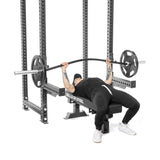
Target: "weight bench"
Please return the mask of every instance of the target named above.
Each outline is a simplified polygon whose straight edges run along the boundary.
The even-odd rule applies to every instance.
[[[80,111],[80,105],[84,106],[89,109],[89,112],[93,114],[96,113],[96,108],[92,102],[87,99],[80,97],[73,96],[71,93],[66,91],[65,95],[68,99],[68,100],[69,103],[73,103],[73,113],[67,113],[67,115],[65,119],[75,118],[85,116],[86,116],[88,115],[84,112],[86,111]],[[109,133],[109,123],[108,119],[113,117],[113,114],[122,112],[122,105],[114,103],[111,103],[109,106],[109,112],[107,113],[102,126],[102,133]]]

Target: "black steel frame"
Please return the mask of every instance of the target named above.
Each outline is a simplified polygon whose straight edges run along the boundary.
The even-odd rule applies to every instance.
[[[23,75],[22,77],[23,85],[23,105],[25,110],[29,110],[27,109],[29,108],[40,114],[41,118],[41,120],[43,123],[47,123],[48,122],[47,109],[47,90],[46,90],[43,88],[41,88],[41,107],[39,107],[33,103],[28,100],[28,79],[27,75]],[[40,54],[42,57],[45,63],[46,64],[47,64],[46,51],[46,17],[45,10],[45,0],[39,0],[39,22],[40,40]],[[22,70],[27,70],[27,36],[26,31],[27,33],[26,24],[26,0],[21,0],[21,27],[22,51]],[[45,81],[47,84],[47,77],[45,73]]]
[[[41,115],[41,120],[44,124],[48,123],[47,106],[47,94],[49,94],[55,97],[58,95],[60,96],[64,96],[65,94],[65,89],[63,88],[59,88],[53,85],[47,83],[47,75],[45,72],[45,85],[40,89],[41,99],[41,107],[40,107],[29,101],[28,94],[28,76],[23,74],[22,79],[22,86],[23,108],[24,110],[28,110],[29,108]],[[43,59],[46,66],[47,66],[46,45],[46,7],[45,0],[39,0],[39,17],[40,47],[40,54]],[[26,0],[20,0],[21,8],[21,48],[22,60],[22,70],[25,71],[27,70],[27,40],[26,13]],[[108,22],[107,29],[107,58],[113,60],[113,22],[114,14],[113,16],[114,10],[114,0],[107,0],[108,2],[108,13],[107,24]],[[83,57],[84,59],[88,58],[88,0],[83,0]],[[129,87],[134,89],[136,85],[135,81],[129,81],[121,79],[122,78],[113,77],[113,86],[117,86],[123,88]],[[81,116],[86,116],[85,112],[80,112],[79,105],[80,104],[74,103],[74,109],[72,115],[72,116],[76,117]],[[88,78],[88,61],[84,61],[83,64],[83,79]]]
[[[88,0],[83,0],[83,59],[84,59],[88,58]],[[84,61],[83,64],[83,77],[84,79],[88,78],[88,61]]]
[[[26,26],[26,2],[25,0],[21,0],[20,7],[21,5],[21,44],[22,60],[22,70],[27,70],[27,36],[26,31],[27,33]],[[22,78],[22,93],[23,101],[27,101],[28,99],[28,79],[27,75],[23,75]],[[24,104],[23,103],[23,108],[26,110],[28,110],[28,107]]]
[[[113,61],[113,29],[114,13],[114,0],[108,0],[108,4],[107,17],[107,58],[108,58]]]

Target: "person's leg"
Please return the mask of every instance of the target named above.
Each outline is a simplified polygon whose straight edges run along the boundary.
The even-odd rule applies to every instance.
[[[103,123],[106,117],[105,118],[107,111],[108,110],[100,110],[102,111],[98,111],[95,116],[95,125],[97,130],[101,130],[102,128]]]
[[[135,98],[128,94],[124,92],[116,90],[114,90],[112,98],[112,101],[120,104],[127,108],[128,108],[128,109],[122,121],[119,126],[119,130],[120,130],[126,133],[133,135],[137,134],[136,133],[130,129],[129,129],[127,125],[130,120],[135,116],[138,111],[140,107],[140,104],[139,103]]]
[[[103,90],[98,90],[94,96],[92,101],[93,103],[96,107],[97,112],[96,110],[95,120],[96,132],[95,130],[93,141],[96,142],[101,142],[102,132],[101,132],[103,121],[104,123],[105,116],[108,110],[108,106],[110,102],[111,98],[111,96],[108,92],[107,93],[105,88],[103,88],[101,89]]]

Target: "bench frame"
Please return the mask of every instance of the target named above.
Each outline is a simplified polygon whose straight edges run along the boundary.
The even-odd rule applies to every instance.
[[[84,111],[80,111],[80,105],[85,107],[88,108],[90,113],[95,114],[96,112],[96,108],[92,102],[84,98],[80,97],[73,96],[71,93],[67,92],[65,93],[67,94],[65,94],[68,99],[69,104],[70,103],[73,103],[73,111],[72,113],[68,112],[65,118],[66,119],[68,119],[80,117],[87,116],[86,112]],[[113,114],[122,112],[122,106],[119,104],[110,104],[109,107],[109,112],[107,113],[102,126],[102,133],[109,133],[109,118],[112,118],[113,116]]]

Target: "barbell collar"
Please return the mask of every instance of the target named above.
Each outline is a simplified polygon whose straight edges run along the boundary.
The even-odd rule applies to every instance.
[[[15,71],[14,74],[17,75],[22,75],[35,74],[39,74],[37,73],[44,71],[42,70],[28,70],[24,71]]]

